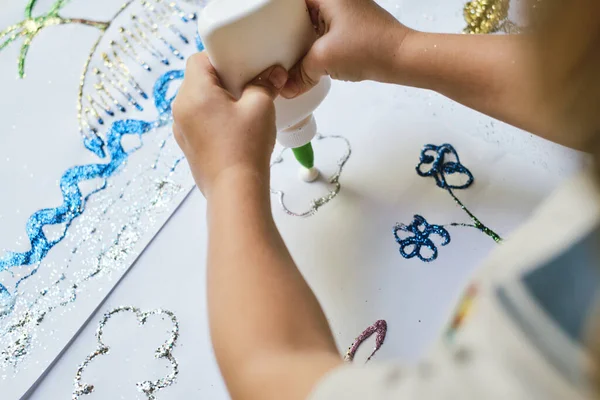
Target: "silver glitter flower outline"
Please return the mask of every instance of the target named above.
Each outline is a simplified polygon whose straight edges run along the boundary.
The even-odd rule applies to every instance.
[[[346,163],[350,157],[352,152],[351,146],[349,141],[346,137],[339,135],[326,135],[318,134],[313,140],[313,142],[328,139],[337,139],[343,141],[347,148],[346,152],[344,154],[337,162],[337,171],[326,180],[334,187],[326,195],[311,201],[310,208],[306,211],[297,213],[289,209],[286,205],[284,200],[285,194],[283,191],[272,187],[270,189],[271,194],[277,195],[281,207],[286,214],[297,217],[309,217],[313,215],[323,206],[335,198],[341,189],[341,185],[339,181],[341,174]],[[283,162],[283,155],[289,148],[284,148],[278,155],[274,157],[270,165],[271,170],[276,165]]]
[[[82,383],[82,374],[87,367],[96,357],[107,354],[110,349],[102,340],[104,328],[110,318],[116,314],[124,312],[134,313],[141,327],[146,323],[148,317],[154,315],[166,315],[171,321],[173,325],[169,339],[155,351],[155,358],[159,359],[164,358],[170,362],[171,366],[171,371],[166,377],[158,379],[154,381],[146,381],[135,383],[139,390],[144,393],[149,400],[154,400],[157,391],[169,386],[174,383],[179,372],[179,368],[178,363],[172,353],[174,347],[179,336],[179,324],[174,313],[163,309],[159,309],[143,312],[138,307],[128,306],[121,306],[109,311],[105,313],[96,330],[97,346],[95,350],[87,356],[85,360],[80,364],[77,370],[74,381],[74,387],[72,395],[72,400],[79,400],[80,396],[89,394],[93,392],[94,388],[93,384]]]

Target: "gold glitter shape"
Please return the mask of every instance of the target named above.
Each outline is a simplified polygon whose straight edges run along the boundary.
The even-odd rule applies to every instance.
[[[501,30],[504,23],[508,19],[509,4],[509,0],[474,0],[467,3],[464,7],[463,13],[467,26],[462,32],[469,34],[487,34],[497,32]]]

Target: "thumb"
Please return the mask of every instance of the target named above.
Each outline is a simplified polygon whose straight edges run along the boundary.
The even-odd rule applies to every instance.
[[[290,69],[288,80],[281,91],[281,96],[288,99],[296,97],[304,93],[309,90],[317,84],[322,76],[327,74],[326,70],[322,67],[322,47],[318,39],[309,50],[309,51],[295,66]]]
[[[276,98],[287,81],[288,75],[287,71],[282,67],[278,65],[275,65],[264,71],[249,83],[246,86],[239,101],[242,102],[250,101],[258,96],[267,96],[272,101]]]

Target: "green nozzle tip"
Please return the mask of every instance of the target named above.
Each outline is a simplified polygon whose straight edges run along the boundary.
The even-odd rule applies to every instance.
[[[300,164],[304,167],[308,169],[313,168],[314,164],[314,152],[312,146],[310,142],[300,147],[292,149],[295,157]]]

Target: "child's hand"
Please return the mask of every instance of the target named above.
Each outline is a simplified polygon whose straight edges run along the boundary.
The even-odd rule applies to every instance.
[[[206,54],[199,53],[190,57],[187,63],[185,77],[173,105],[174,133],[177,142],[185,154],[197,185],[207,197],[214,184],[226,171],[245,174],[249,173],[263,177],[268,176],[270,157],[276,138],[274,99],[287,80],[287,72],[280,66],[270,67],[246,87],[240,99],[236,101],[221,85],[215,70],[210,63]]]
[[[323,75],[329,75],[335,79],[350,81],[373,80],[386,81],[402,43],[410,29],[400,23],[391,15],[371,0],[307,0],[312,21],[317,30],[319,37],[307,54],[289,73],[290,77],[281,94],[285,98],[293,98],[313,87]]]

